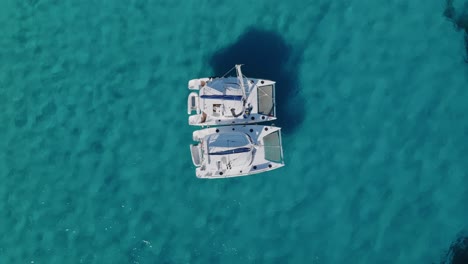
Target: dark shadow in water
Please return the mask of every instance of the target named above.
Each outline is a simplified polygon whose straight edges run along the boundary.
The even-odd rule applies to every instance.
[[[446,6],[444,12],[444,16],[450,20],[454,25],[457,30],[464,30],[465,52],[466,52],[465,57],[465,62],[467,62],[468,64],[468,2],[465,2],[463,8],[460,9],[462,10],[456,10],[453,4],[455,0],[446,0]]]
[[[468,264],[468,236],[461,236],[453,243],[452,244],[448,252],[441,264]]]
[[[255,78],[263,78],[276,81],[276,103],[277,119],[274,123],[283,128],[284,133],[292,133],[302,122],[304,118],[304,102],[299,94],[300,89],[298,86],[298,66],[300,56],[294,56],[292,48],[285,41],[280,35],[274,32],[251,28],[237,39],[233,44],[218,51],[214,54],[209,62],[213,69],[216,76],[222,76],[236,64],[244,64],[242,69],[245,76]]]

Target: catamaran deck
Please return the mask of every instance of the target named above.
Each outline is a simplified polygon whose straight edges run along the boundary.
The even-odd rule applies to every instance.
[[[191,146],[192,159],[196,167],[196,175],[200,178],[221,178],[243,176],[254,174],[276,169],[284,166],[280,128],[272,126],[251,125],[239,126],[226,126],[195,131],[192,138],[199,143]]]
[[[236,65],[237,77],[203,78],[190,80],[188,85],[191,92],[188,99],[188,113],[190,114],[195,110],[196,114],[189,116],[189,124],[199,126],[223,125],[242,124],[256,123],[266,121],[271,121],[276,119],[275,101],[275,82],[270,80],[251,78],[244,77],[240,69],[240,65]]]

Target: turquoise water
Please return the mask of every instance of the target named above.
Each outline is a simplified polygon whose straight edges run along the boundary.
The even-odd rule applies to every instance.
[[[464,37],[444,15],[444,1],[373,1],[361,0],[337,1],[195,1],[108,1],[2,0],[0,7],[0,263],[398,263],[438,263],[459,233],[468,230],[468,64],[464,62]],[[188,147],[193,129],[187,125],[186,107],[187,81],[192,78],[222,74],[236,63],[243,63],[246,76],[271,78],[278,81],[278,125],[282,126],[286,167],[270,173],[225,180],[200,180],[196,178]],[[464,1],[455,1],[454,6],[461,8]]]

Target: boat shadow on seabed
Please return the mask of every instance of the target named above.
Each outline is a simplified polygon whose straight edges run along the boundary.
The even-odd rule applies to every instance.
[[[466,236],[460,235],[456,241],[452,243],[446,255],[444,260],[440,263],[443,264],[467,264],[468,262],[468,236]]]
[[[454,0],[446,0],[446,4],[444,12],[444,16],[452,22],[457,30],[457,31],[462,30],[464,31],[465,51],[465,62],[467,62],[468,64],[468,1],[466,1],[461,9],[462,10],[456,10],[454,6]]]
[[[292,133],[302,122],[304,118],[304,100],[299,96],[298,77],[298,61],[300,56],[294,56],[291,48],[278,33],[251,28],[238,38],[236,42],[227,47],[223,48],[215,53],[210,60],[210,64],[213,69],[216,76],[223,76],[234,64],[244,64],[243,70],[245,75],[258,78],[263,78],[276,81],[276,113],[277,119],[273,122],[282,128],[285,134]]]

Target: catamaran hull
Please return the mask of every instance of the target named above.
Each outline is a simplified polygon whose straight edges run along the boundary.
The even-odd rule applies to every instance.
[[[276,121],[275,85],[277,84],[273,81],[263,79],[247,78],[241,74],[241,65],[236,65],[237,77],[205,78],[193,79],[188,82],[188,88],[191,92],[188,98],[188,112],[189,116],[188,121],[189,125],[204,127],[211,126],[246,124],[255,124],[261,122]]]
[[[190,147],[192,155],[192,160],[196,168],[196,174],[197,178],[214,179],[247,176],[277,169],[284,166],[280,128],[272,126],[254,125],[240,125],[236,126],[228,126],[202,129],[193,132],[193,140],[199,144],[192,144]],[[251,141],[255,148],[252,154],[252,159],[250,163],[246,163],[239,166],[229,166],[230,155],[226,154],[225,157],[218,154],[215,158],[226,161],[224,163],[220,162],[214,164],[213,159],[208,150],[209,146],[208,143],[210,137],[217,134],[221,135],[229,133],[237,133],[240,135],[246,135]]]

